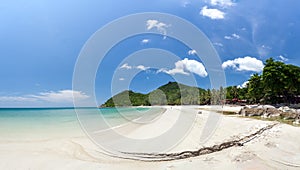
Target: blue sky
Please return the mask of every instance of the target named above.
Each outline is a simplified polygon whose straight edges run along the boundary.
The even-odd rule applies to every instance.
[[[227,85],[241,85],[254,73],[260,73],[263,66],[263,61],[270,57],[300,66],[300,52],[298,46],[300,39],[299,7],[300,1],[296,0],[171,0],[158,1],[134,0],[77,1],[70,1],[31,0],[19,1],[4,1],[0,3],[0,74],[1,78],[0,89],[0,107],[33,107],[72,106],[72,98],[73,94],[88,105],[94,104],[90,94],[83,91],[72,91],[72,79],[74,67],[78,56],[84,44],[100,28],[114,20],[127,15],[144,12],[159,12],[172,14],[180,17],[192,23],[206,34],[217,51],[225,71]],[[125,80],[127,71],[137,70],[139,72],[131,82],[129,87],[135,91],[146,93],[161,85],[173,80],[175,75],[183,78],[191,76],[196,77],[197,85],[203,88],[210,88],[209,75],[205,75],[206,68],[197,56],[197,52],[175,40],[161,36],[145,34],[129,38],[116,45],[105,57],[99,68],[95,81],[95,91],[98,104],[102,103],[111,96],[111,80],[116,70],[122,71],[123,77],[116,77],[121,82]],[[150,48],[160,48],[175,54],[180,58],[171,62],[169,68],[151,69],[144,63],[122,63],[123,59],[136,51]],[[158,21],[153,26],[158,29],[163,23]],[[117,91],[124,90],[120,87]]]

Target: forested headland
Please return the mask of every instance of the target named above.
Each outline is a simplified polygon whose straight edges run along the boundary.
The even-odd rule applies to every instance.
[[[264,104],[278,104],[282,103],[289,104],[293,104],[300,103],[300,67],[293,65],[284,63],[280,61],[276,61],[272,58],[268,58],[265,62],[264,68],[261,74],[253,74],[248,81],[245,87],[233,86],[226,87],[221,87],[218,89],[205,89],[189,86],[174,82],[170,82],[149,93],[145,94],[138,93],[128,90],[122,92],[114,96],[105,102],[101,107],[130,106],[168,105],[200,105],[209,104],[240,103],[255,104],[259,103]]]

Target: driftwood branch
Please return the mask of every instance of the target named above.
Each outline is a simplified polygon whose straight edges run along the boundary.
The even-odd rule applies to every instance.
[[[167,161],[176,160],[190,158],[208,154],[221,151],[222,150],[232,147],[237,146],[242,146],[246,143],[247,143],[256,138],[263,133],[268,130],[274,127],[278,123],[270,125],[269,125],[260,129],[257,131],[251,134],[240,139],[228,141],[229,142],[224,142],[220,144],[211,146],[212,147],[204,147],[194,151],[185,151],[177,153],[136,153],[123,152],[121,153],[125,154],[132,157],[130,158],[125,158],[128,159],[154,162]]]

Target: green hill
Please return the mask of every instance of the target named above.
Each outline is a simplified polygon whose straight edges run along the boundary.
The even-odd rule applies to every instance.
[[[230,86],[225,88],[221,87],[218,89],[209,89],[205,90],[197,87],[193,87],[173,82],[166,84],[147,94],[136,93],[132,91],[124,91],[114,96],[104,103],[102,107],[126,106],[157,105],[179,105],[183,104],[186,105],[209,104],[221,104],[228,103],[232,104],[241,103],[277,104],[296,104],[300,103],[300,67],[293,65],[284,63],[280,61],[276,61],[272,58],[266,59],[265,65],[261,74],[253,74],[248,81],[246,87]]]
[[[205,90],[197,87],[193,87],[181,84],[174,82],[170,82],[162,86],[151,92],[147,94],[143,94],[134,92],[130,90],[124,91],[114,96],[105,102],[101,107],[105,107],[126,106],[140,106],[145,105],[143,106],[154,105],[177,105],[184,104],[188,105],[195,104],[201,104],[201,98],[206,92]]]

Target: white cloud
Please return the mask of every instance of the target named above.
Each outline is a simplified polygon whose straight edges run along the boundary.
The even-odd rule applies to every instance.
[[[164,39],[165,39],[167,34],[167,30],[166,30],[169,26],[166,24],[162,22],[160,22],[157,20],[147,20],[146,27],[147,25],[147,30],[152,30],[150,29],[156,28],[158,31],[164,35]]]
[[[238,71],[248,71],[261,72],[263,70],[264,66],[262,61],[252,57],[247,56],[243,58],[237,58],[233,60],[229,60],[225,62],[222,64],[222,68],[225,69],[231,67],[237,70]]]
[[[237,39],[241,38],[240,37],[240,36],[234,33],[235,34],[232,34],[233,37]]]
[[[119,78],[120,81],[124,81],[126,79],[124,78]]]
[[[37,100],[36,98],[17,96],[0,96],[0,101],[3,102],[32,102]]]
[[[147,67],[143,65],[133,66],[128,65],[128,63],[123,64],[120,68],[120,69],[124,69],[128,70],[133,69],[143,70],[144,71],[150,68],[151,67]]]
[[[248,83],[250,82],[248,81],[245,82],[241,85],[236,86],[239,88],[246,88]]]
[[[186,58],[183,60],[177,61],[175,64],[175,68],[170,70],[162,69],[158,70],[158,72],[165,72],[165,73],[173,75],[178,74],[189,75],[189,71],[190,73],[194,73],[202,77],[206,77],[208,75],[203,64],[195,60],[190,60]]]
[[[288,58],[285,57],[281,55],[279,56],[278,56],[280,60],[280,61],[284,62],[288,61]]]
[[[212,43],[216,46],[222,47],[225,46],[221,43],[216,43],[218,42],[214,43]]]
[[[150,42],[150,40],[148,39],[144,39],[140,42],[143,44],[146,44]]]
[[[178,67],[175,68],[170,70],[162,69],[158,70],[158,72],[162,72],[172,75],[178,74],[189,75],[188,71],[187,73],[183,68],[176,68]]]
[[[233,34],[225,36],[223,37],[228,40],[236,39],[240,39],[240,36],[237,34],[233,33]]]
[[[234,39],[230,36],[224,36],[224,38],[229,40]]]
[[[142,65],[139,65],[135,67],[136,69],[143,70],[143,71],[149,69],[149,67],[146,67]]]
[[[205,6],[201,9],[200,13],[203,17],[204,16],[208,17],[214,20],[220,19],[224,19],[225,17],[225,13],[217,9],[210,9],[206,6]]]
[[[37,95],[33,95],[17,96],[0,96],[0,101],[3,102],[29,102],[44,101],[56,103],[60,103],[73,102],[73,95],[76,100],[83,100],[89,98],[89,96],[84,93],[80,91],[66,90],[60,90],[62,91],[53,92],[55,91],[47,92],[42,92]]]
[[[210,4],[214,6],[227,7],[229,7],[235,5],[235,3],[231,0],[210,0]]]
[[[76,100],[83,100],[89,98],[89,96],[84,93],[80,91],[66,90],[60,90],[62,91],[54,92],[55,91],[47,92],[43,92],[38,95],[32,95],[33,98],[35,98],[47,101],[56,103],[65,102],[72,102],[73,100],[73,95]]]
[[[123,64],[120,68],[121,69],[128,69],[126,70],[132,69],[132,66],[129,66],[128,63]]]
[[[196,55],[197,54],[196,50],[189,50],[188,53],[188,55]]]

